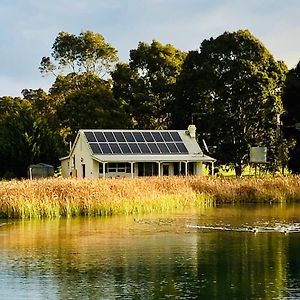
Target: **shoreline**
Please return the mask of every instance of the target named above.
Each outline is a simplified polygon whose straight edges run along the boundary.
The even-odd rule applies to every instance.
[[[62,217],[93,216],[127,215],[151,213],[163,213],[183,210],[191,208],[203,208],[215,206],[220,204],[251,203],[282,203],[300,200],[300,176],[252,178],[226,178],[207,176],[205,177],[153,177],[130,179],[64,179],[60,178],[52,179],[0,181],[0,218],[5,219],[57,218]]]

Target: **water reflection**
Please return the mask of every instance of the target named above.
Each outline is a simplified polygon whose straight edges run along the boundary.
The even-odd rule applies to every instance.
[[[298,299],[300,283],[300,265],[298,249],[300,235],[296,233],[285,235],[277,231],[258,234],[243,231],[201,230],[186,225],[192,224],[199,227],[251,228],[260,224],[296,224],[300,222],[300,213],[295,205],[284,208],[277,206],[251,207],[226,207],[169,216],[149,216],[126,218],[84,219],[20,222],[0,226],[0,299],[167,299]]]

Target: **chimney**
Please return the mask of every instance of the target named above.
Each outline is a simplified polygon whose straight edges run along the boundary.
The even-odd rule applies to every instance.
[[[196,137],[196,126],[194,125],[189,125],[188,128],[188,132],[191,138],[195,139]]]

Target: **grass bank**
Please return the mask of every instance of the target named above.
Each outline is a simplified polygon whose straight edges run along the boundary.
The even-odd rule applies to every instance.
[[[228,178],[206,177],[176,177],[125,179],[101,179],[97,180],[57,179],[10,181],[0,181],[0,218],[49,218],[79,216],[127,215],[136,213],[167,212],[192,208],[213,206],[219,203],[274,202],[283,202],[300,200],[300,177],[292,176],[291,177],[263,178]]]

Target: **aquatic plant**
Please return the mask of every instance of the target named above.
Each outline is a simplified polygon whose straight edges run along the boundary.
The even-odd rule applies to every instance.
[[[64,179],[58,178],[38,180],[0,181],[0,218],[48,218],[82,216],[101,216],[144,213],[170,212],[192,208],[201,208],[210,207],[219,203],[264,202],[282,202],[300,200],[300,177],[295,176],[283,177],[251,178],[221,178],[209,176],[205,177],[157,177],[130,179],[100,179],[96,180],[82,179]]]

